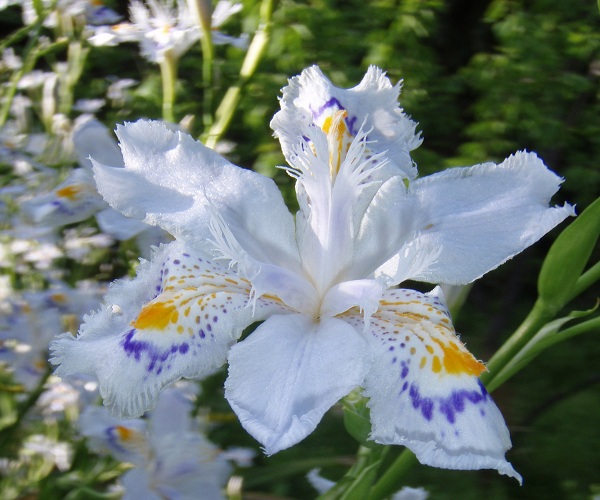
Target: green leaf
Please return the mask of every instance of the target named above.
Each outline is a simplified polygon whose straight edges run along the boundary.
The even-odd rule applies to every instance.
[[[578,280],[582,274],[600,234],[600,198],[598,198],[561,233],[552,246],[543,264],[538,281],[538,287],[539,299],[546,309],[555,313],[571,300]]]

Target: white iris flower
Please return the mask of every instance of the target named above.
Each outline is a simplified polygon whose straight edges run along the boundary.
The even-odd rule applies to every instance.
[[[415,181],[416,171],[409,153],[421,143],[414,124],[397,105],[400,85],[392,86],[381,70],[371,67],[358,87],[347,90],[335,88],[315,66],[290,81],[272,124],[289,164],[286,169],[295,179],[300,211],[293,217],[273,180],[234,165],[182,132],[171,131],[163,123],[142,121],[117,127],[125,168],[93,163],[100,194],[118,211],[168,230],[177,241],[157,249],[151,261],[143,261],[134,280],[116,282],[108,293],[105,307],[87,317],[77,337],[65,334],[51,345],[58,375],[80,372],[96,375],[105,404],[121,415],[135,416],[152,407],[161,389],[182,377],[200,377],[229,362],[226,396],[243,425],[271,454],[294,445],[312,432],[328,408],[357,387],[363,387],[371,412],[373,441],[408,446],[423,463],[444,468],[469,469],[491,468],[520,479],[503,455],[511,445],[504,419],[477,377],[486,368],[466,350],[456,335],[439,288],[427,294],[396,287],[409,278],[432,283],[463,284],[473,281],[529,246],[574,212],[571,206],[548,208],[548,202],[562,181],[533,153],[519,152],[501,163],[451,169]],[[262,321],[248,337],[236,344],[246,326]]]

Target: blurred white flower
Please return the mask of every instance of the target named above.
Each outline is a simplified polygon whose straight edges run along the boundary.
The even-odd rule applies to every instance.
[[[23,446],[21,453],[25,457],[33,455],[41,455],[48,461],[54,464],[61,471],[65,471],[69,469],[71,464],[73,452],[71,446],[67,443],[58,441],[47,436],[39,434],[35,434],[28,437]]]
[[[105,106],[106,102],[104,99],[78,99],[75,103],[72,110],[84,113],[88,113],[93,114],[99,111],[103,107]]]
[[[147,0],[145,4],[139,0],[133,0],[130,4],[130,16],[131,22],[118,24],[111,27],[103,26],[94,30],[89,39],[90,44],[97,46],[112,46],[125,42],[137,41],[140,45],[142,56],[155,63],[163,62],[167,53],[174,58],[180,58],[202,35],[200,28],[195,22],[184,0]],[[228,1],[222,0],[217,3],[212,18],[213,36],[213,44],[230,44],[244,49],[247,45],[247,37],[234,38],[215,30],[232,15],[241,10],[241,4],[234,4]]]
[[[207,500],[223,498],[221,491],[225,484],[231,469],[224,455],[198,431],[196,422],[189,416],[192,407],[188,398],[178,388],[172,388],[162,393],[149,419],[118,419],[111,416],[106,407],[92,407],[85,410],[80,419],[79,424],[81,433],[88,438],[88,443],[93,450],[102,453],[108,453],[118,460],[131,463],[136,467],[121,478],[125,489],[124,500],[151,499],[195,500],[200,496]]]

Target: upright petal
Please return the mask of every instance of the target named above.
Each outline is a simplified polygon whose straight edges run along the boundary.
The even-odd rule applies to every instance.
[[[341,89],[333,85],[315,65],[303,71],[301,75],[290,79],[288,85],[282,91],[281,110],[274,117],[270,125],[281,142],[283,151],[289,162],[294,154],[294,146],[309,125],[315,125],[320,128],[338,111],[343,110],[348,111],[345,121],[351,135],[356,136],[361,126],[368,132],[367,137],[374,151],[379,153],[387,150],[393,174],[412,178],[416,176],[416,169],[408,153],[421,144],[421,139],[415,131],[416,123],[409,119],[398,105],[398,98],[400,91],[400,84],[393,86],[382,70],[371,65],[360,84],[350,89]]]
[[[160,389],[182,377],[191,378],[206,375],[223,364],[229,347],[250,323],[261,320],[272,311],[286,311],[276,299],[261,298],[253,307],[247,307],[251,285],[226,269],[189,252],[184,246],[176,242],[159,249],[151,262],[142,262],[135,280],[116,283],[110,289],[103,308],[86,318],[77,337],[65,333],[51,344],[52,355],[51,363],[59,365],[56,372],[60,377],[81,372],[97,377],[103,402],[116,413],[127,416],[136,416],[153,406]]]
[[[334,117],[334,121],[323,131],[314,126],[303,135],[310,142],[310,147],[301,141],[297,144],[292,166],[286,170],[297,179],[296,189],[299,195],[300,210],[297,216],[297,239],[305,271],[312,279],[321,295],[335,282],[345,278],[344,273],[351,261],[354,239],[364,212],[369,204],[373,193],[364,192],[372,190],[373,184],[372,176],[386,164],[387,160],[380,155],[366,154],[366,134],[361,128],[356,137],[351,137],[343,120],[345,112],[338,112]]]
[[[375,276],[383,277],[392,285],[408,279],[447,284],[466,284],[482,276],[534,243],[568,216],[574,215],[574,208],[566,203],[564,207],[548,207],[550,199],[557,191],[562,180],[547,168],[534,153],[519,152],[497,165],[489,163],[467,168],[454,168],[411,182],[408,191],[397,182],[394,190],[390,189],[392,181],[382,187],[374,199],[370,212],[366,214],[358,245],[366,245],[369,255],[376,256],[372,237],[377,231],[384,240],[380,257],[385,263],[375,270]],[[391,231],[386,234],[380,231],[381,227],[392,227],[395,221],[402,226],[401,239]],[[392,256],[385,254],[394,246],[398,247]]]
[[[163,122],[138,121],[116,128],[126,168],[113,168],[94,162],[98,189],[111,206],[127,216],[145,220],[149,224],[160,226],[178,239],[205,251],[210,250],[206,242],[212,238],[209,229],[212,211],[218,212],[247,252],[260,260],[295,268],[299,268],[299,258],[294,236],[294,222],[276,185],[271,179],[233,165],[213,151],[182,132],[170,130]]]
[[[229,376],[226,382],[226,396],[245,429],[263,444],[267,454],[272,454],[296,444],[313,431],[324,414],[335,402],[362,383],[370,362],[366,343],[351,326],[335,318],[326,318],[316,321],[306,316],[294,314],[283,316],[277,315],[270,318],[246,339],[232,347],[229,356]]]
[[[478,469],[491,468],[520,480],[519,476],[503,456],[511,445],[508,430],[498,409],[477,377],[485,367],[469,353],[454,332],[449,315],[436,290],[429,295],[409,290],[389,290],[383,296],[380,309],[371,317],[369,338],[374,358],[374,363],[364,382],[365,394],[370,400],[372,431],[371,438],[382,444],[401,444],[411,449],[422,463],[442,468],[459,469]],[[363,320],[358,316],[344,318],[358,328]]]

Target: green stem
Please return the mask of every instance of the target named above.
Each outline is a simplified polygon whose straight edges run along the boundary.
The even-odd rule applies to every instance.
[[[203,55],[202,68],[203,90],[203,103],[202,118],[204,130],[211,127],[213,122],[212,106],[213,100],[213,62],[214,52],[211,38],[204,36],[201,41]]]
[[[219,140],[225,132],[231,121],[240,99],[242,88],[254,74],[258,65],[264,54],[270,37],[271,22],[274,0],[263,0],[260,12],[260,23],[249,47],[243,62],[237,82],[227,90],[215,114],[216,120],[210,128],[208,132],[203,138],[206,145],[211,148],[214,148]]]
[[[42,24],[40,21],[33,33],[24,52],[26,54],[21,68],[12,74],[6,93],[2,96],[3,103],[0,112],[0,127],[4,127],[9,115],[11,106],[17,91],[17,85],[23,76],[31,71],[35,65],[39,56],[38,51],[34,49],[34,45],[38,39]]]
[[[598,262],[581,275],[577,281],[573,290],[567,301],[567,303],[582,293],[592,285],[596,282],[600,280],[600,262]]]
[[[491,383],[493,379],[531,339],[548,321],[554,317],[554,313],[548,310],[539,299],[534,305],[531,311],[520,326],[492,357],[487,364],[487,371],[481,374],[480,378],[486,387]]]
[[[544,348],[546,348],[575,336],[592,331],[600,332],[600,316],[577,324],[564,330],[560,331],[551,337],[545,340]]]
[[[67,57],[67,74],[61,80],[61,84],[59,89],[60,93],[59,111],[68,116],[72,109],[74,98],[74,90],[82,75],[89,52],[89,48],[83,47],[82,43],[78,41],[74,41],[68,44]]]
[[[319,496],[319,500],[352,500],[356,498],[366,498],[381,463],[389,451],[391,447],[378,445],[370,447],[361,445],[357,452],[356,461],[341,480],[329,490],[323,494]]]
[[[202,35],[200,40],[203,58],[202,63],[203,99],[202,119],[204,131],[212,125],[213,77],[213,70],[214,48],[212,38],[212,4],[210,0],[188,0],[188,5],[192,14],[201,30]]]
[[[387,497],[398,491],[401,480],[412,467],[418,462],[416,457],[412,451],[406,447],[398,456],[392,464],[380,478],[372,488],[367,500],[379,500]]]
[[[0,449],[4,449],[7,442],[16,434],[15,432],[18,428],[28,412],[37,402],[41,394],[44,392],[46,383],[51,373],[51,369],[49,366],[45,373],[44,373],[37,386],[29,395],[27,399],[20,404],[17,411],[17,415],[14,422],[0,431]]]
[[[163,98],[162,114],[165,121],[175,123],[174,105],[176,94],[176,84],[178,60],[170,51],[166,51],[164,59],[160,63],[161,76],[162,80]]]

